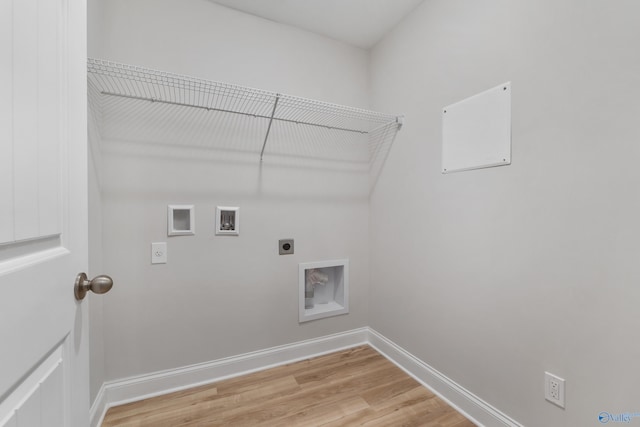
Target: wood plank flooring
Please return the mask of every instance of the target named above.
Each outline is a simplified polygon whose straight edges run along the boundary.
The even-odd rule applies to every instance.
[[[256,373],[112,408],[107,412],[102,427],[140,427],[279,426],[309,426],[313,427],[360,426],[390,427],[395,426],[473,427],[473,424],[370,347],[363,346],[275,368]]]

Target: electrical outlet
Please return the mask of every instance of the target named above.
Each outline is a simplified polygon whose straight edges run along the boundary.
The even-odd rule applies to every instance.
[[[151,257],[151,264],[167,264],[167,246],[166,242],[157,242],[152,244]]]
[[[550,402],[562,408],[566,407],[565,406],[565,380],[554,375],[548,372],[545,372],[545,399]]]
[[[294,239],[283,239],[279,240],[279,255],[295,254],[294,253]]]

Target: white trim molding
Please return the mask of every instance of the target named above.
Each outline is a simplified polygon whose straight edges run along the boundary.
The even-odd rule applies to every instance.
[[[117,406],[114,404],[108,404],[106,396],[106,383],[103,383],[95,399],[90,408],[89,414],[90,426],[93,427],[99,427],[101,426],[107,411],[111,406]]]
[[[522,425],[391,341],[370,328],[366,327],[353,330],[216,360],[214,361],[107,382],[101,388],[91,408],[91,427],[100,427],[107,410],[111,407],[219,381],[310,358],[366,344],[372,347],[389,360],[479,426],[496,427],[523,427]]]

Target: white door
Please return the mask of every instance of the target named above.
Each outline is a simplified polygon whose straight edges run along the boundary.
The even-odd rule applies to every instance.
[[[73,290],[75,276],[87,267],[86,29],[86,0],[0,0],[0,426],[21,427],[89,426],[87,303],[76,302]]]

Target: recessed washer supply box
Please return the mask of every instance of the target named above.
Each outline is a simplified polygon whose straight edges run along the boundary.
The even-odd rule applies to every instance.
[[[349,259],[340,259],[338,260],[299,263],[299,323],[349,313]]]

